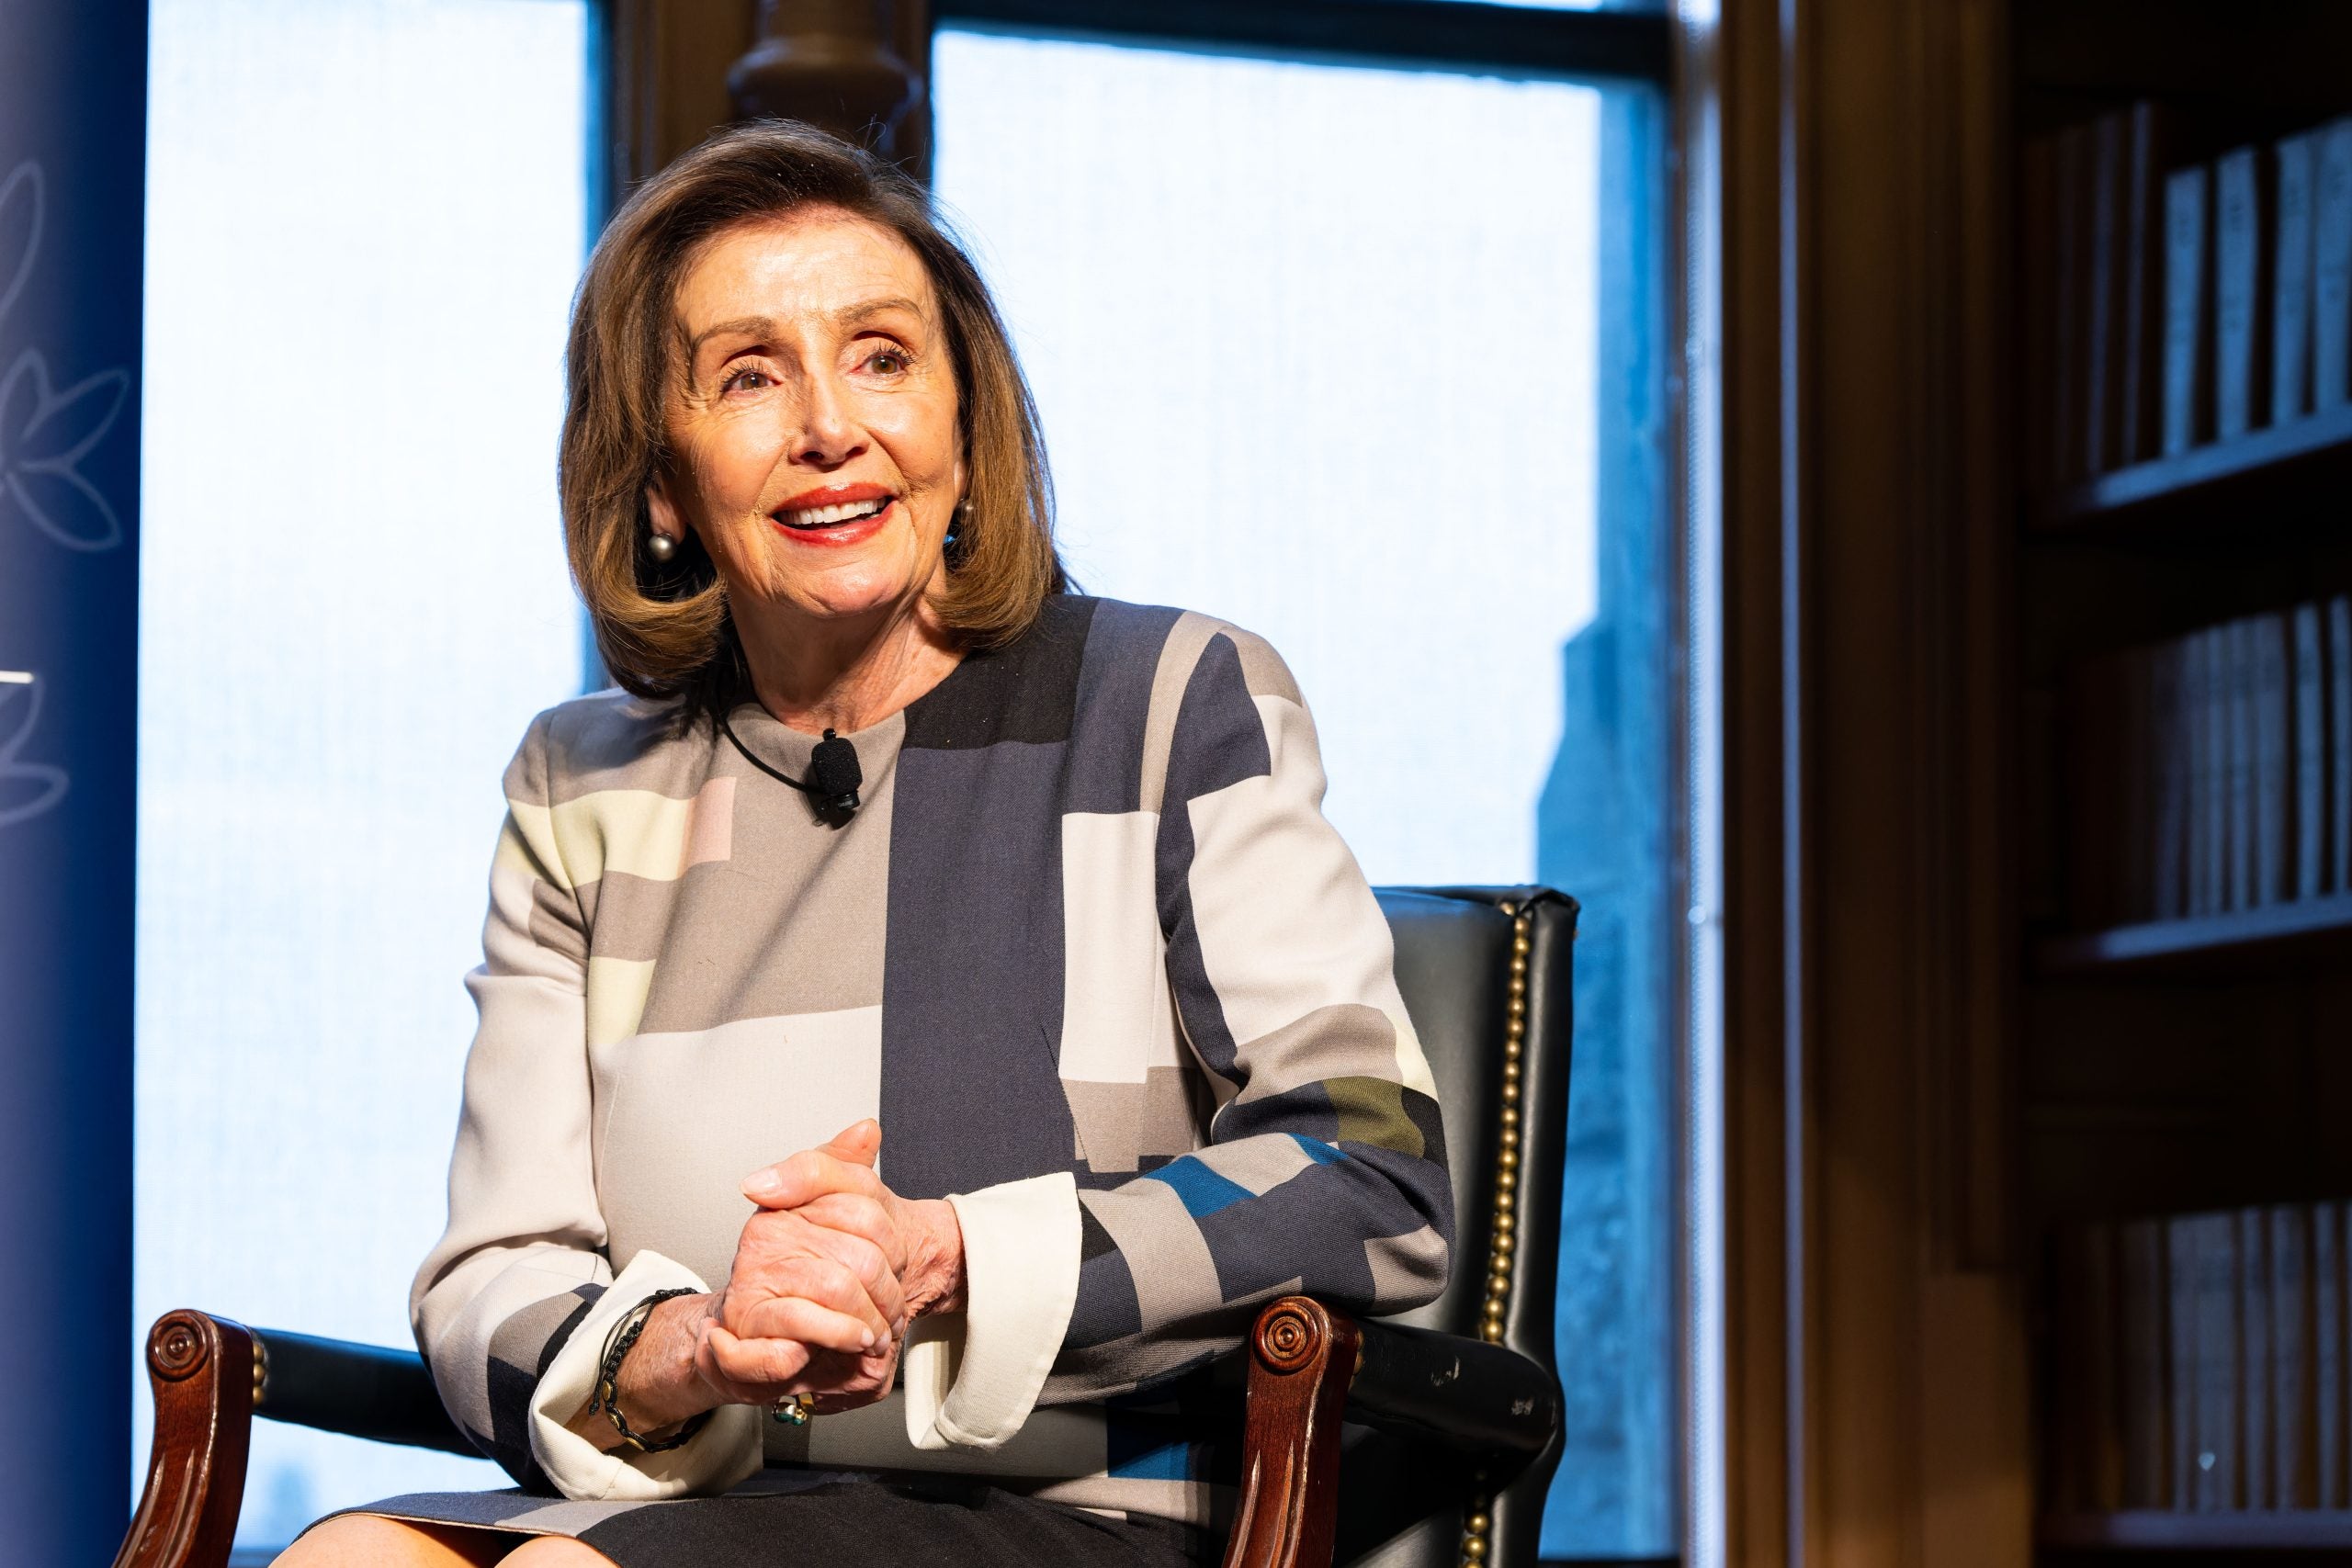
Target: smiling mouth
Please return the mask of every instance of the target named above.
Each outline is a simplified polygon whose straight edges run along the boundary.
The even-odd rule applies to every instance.
[[[771,514],[773,520],[785,528],[797,532],[817,532],[843,527],[876,516],[894,503],[896,497],[886,495],[875,498],[813,507],[778,510]]]

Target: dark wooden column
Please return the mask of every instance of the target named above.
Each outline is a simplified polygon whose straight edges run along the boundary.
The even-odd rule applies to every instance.
[[[1724,0],[1689,38],[1687,85],[1717,94],[1722,215],[1726,910],[1724,1173],[1728,1560],[1762,1568],[2000,1568],[2030,1559],[2025,1325],[2009,1181],[2014,922],[2005,654],[2010,615],[2007,439],[1996,392],[2007,351],[2005,0]]]
[[[775,115],[803,119],[878,150],[922,175],[928,175],[931,141],[927,79],[931,19],[928,0],[611,0],[605,47],[607,83],[605,200],[608,210],[645,179],[722,126],[749,116]]]
[[[755,0],[612,0],[606,14],[606,210],[619,204],[635,186],[735,117],[728,91],[728,71],[755,40]]]
[[[927,173],[929,147],[928,101],[923,76],[928,62],[929,7],[920,0],[761,0],[758,42],[733,66],[728,85],[739,116],[774,116],[803,120],[876,151],[921,173]]]
[[[924,177],[932,167],[932,99],[923,85],[932,65],[932,10],[927,0],[611,0],[605,36],[605,204],[608,212],[655,172],[718,128],[752,115],[788,115],[876,149]]]

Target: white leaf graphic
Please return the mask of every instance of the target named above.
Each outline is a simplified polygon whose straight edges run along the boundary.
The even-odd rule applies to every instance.
[[[28,161],[18,165],[0,186],[0,319],[5,317],[28,283],[40,242],[45,206],[42,173],[37,164]]]
[[[9,827],[42,815],[53,808],[68,791],[69,780],[62,769],[17,760],[40,713],[41,694],[39,685],[0,685],[0,828]]]
[[[108,550],[121,543],[124,532],[114,508],[78,469],[79,461],[110,431],[127,400],[130,378],[120,369],[100,372],[60,394],[52,389],[45,359],[28,348],[0,386],[0,475],[5,475],[6,496],[14,500],[37,527],[65,547],[85,551]]]

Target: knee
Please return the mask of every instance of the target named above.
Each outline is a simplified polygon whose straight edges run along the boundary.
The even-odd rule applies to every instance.
[[[601,1552],[574,1540],[554,1537],[540,1537],[526,1542],[503,1560],[502,1568],[616,1568],[611,1560]]]
[[[428,1537],[395,1521],[367,1516],[345,1516],[324,1521],[306,1532],[274,1561],[273,1568],[333,1568],[371,1562],[392,1564],[429,1563],[434,1560],[418,1550],[431,1546]]]
[[[475,1551],[451,1538],[456,1532],[443,1532],[374,1516],[348,1515],[325,1521],[308,1531],[274,1561],[272,1568],[482,1568],[499,1560],[495,1537],[484,1536]]]

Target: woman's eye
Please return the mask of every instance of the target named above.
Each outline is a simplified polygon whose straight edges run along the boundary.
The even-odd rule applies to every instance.
[[[882,373],[894,375],[903,372],[910,363],[909,356],[901,350],[894,348],[881,350],[870,356],[867,362],[868,367]]]
[[[746,368],[734,372],[722,384],[721,392],[730,392],[739,389],[756,389],[770,383],[764,373],[753,368]]]

